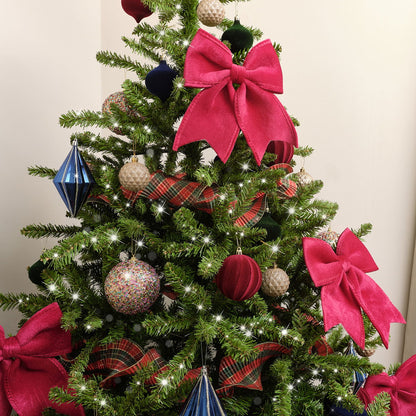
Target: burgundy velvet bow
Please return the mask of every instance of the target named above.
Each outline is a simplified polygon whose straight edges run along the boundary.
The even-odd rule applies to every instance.
[[[355,236],[351,230],[346,229],[339,238],[335,253],[328,243],[320,239],[308,238],[303,239],[304,258],[311,277],[317,287],[322,287],[321,295],[325,332],[337,324],[342,324],[345,329],[356,343],[364,350],[365,344],[365,333],[361,311],[361,307],[378,331],[385,346],[388,347],[390,322],[406,323],[400,312],[396,309],[382,289],[365,273],[377,270],[378,268],[370,254],[361,241]]]
[[[71,334],[61,329],[60,324],[62,313],[57,303],[52,303],[32,316],[22,327],[16,336],[5,339],[4,329],[0,325],[0,415],[10,415],[12,408],[21,416],[40,416],[44,408],[51,407],[60,412],[72,416],[83,416],[84,412],[82,406],[76,407],[71,403],[60,405],[50,401],[48,397],[49,391],[52,387],[63,387],[67,385],[68,375],[62,366],[54,357],[71,351]]]
[[[205,88],[192,101],[185,114],[176,136],[173,147],[174,151],[186,144],[201,140],[207,141],[224,163],[228,160],[241,129],[259,166],[270,141],[278,140],[287,142],[297,146],[297,134],[292,121],[282,105],[274,94],[283,92],[282,74],[279,59],[270,40],[266,40],[253,47],[246,58],[243,66],[233,64],[231,51],[220,40],[199,28],[187,52],[184,71],[185,87]],[[233,84],[239,84],[238,90],[234,89]]]
[[[390,394],[391,398],[390,407],[390,416],[412,416],[416,415],[416,355],[414,355],[400,366],[394,375],[390,376],[386,373],[370,376],[366,381],[365,386],[358,391],[357,395],[367,407],[374,399],[376,395],[382,392],[386,392]]]

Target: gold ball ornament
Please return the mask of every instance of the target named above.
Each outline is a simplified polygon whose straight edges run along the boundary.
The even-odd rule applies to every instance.
[[[297,174],[298,182],[299,185],[302,186],[308,185],[314,181],[313,177],[309,174],[306,172],[304,168],[301,168],[300,172]]]
[[[264,293],[269,296],[274,297],[282,296],[288,289],[290,284],[290,280],[288,276],[285,271],[279,268],[275,264],[275,267],[267,270],[263,272],[262,283],[261,288]]]
[[[133,192],[138,192],[142,190],[149,184],[151,177],[150,173],[146,166],[141,163],[139,163],[137,157],[133,156],[130,162],[126,163],[121,169],[119,173],[119,180],[121,185],[126,189]]]
[[[202,0],[199,4],[197,8],[197,14],[198,18],[204,25],[212,27],[219,25],[223,20],[225,16],[225,9],[223,5],[220,1],[216,0]]]

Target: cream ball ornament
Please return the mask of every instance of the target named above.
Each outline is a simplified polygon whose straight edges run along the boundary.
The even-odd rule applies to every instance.
[[[225,9],[222,3],[218,0],[202,0],[199,4],[197,8],[197,14],[198,18],[204,25],[212,27],[219,25],[223,20],[225,16]]]
[[[138,158],[135,156],[133,156],[130,162],[126,163],[121,169],[119,173],[119,180],[121,185],[126,189],[133,192],[138,192],[142,190],[149,184],[151,177],[150,172],[144,164],[138,162]]]
[[[268,269],[263,272],[263,275],[261,289],[265,294],[272,297],[276,297],[281,296],[286,293],[288,289],[290,284],[290,280],[288,276],[285,271],[279,268],[276,265],[272,268]]]
[[[297,175],[298,180],[298,184],[301,186],[305,186],[311,184],[314,180],[312,176],[308,173],[307,173],[303,167],[302,167],[300,171]]]

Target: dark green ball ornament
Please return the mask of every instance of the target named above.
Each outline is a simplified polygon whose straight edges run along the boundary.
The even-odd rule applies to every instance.
[[[242,50],[251,48],[253,44],[253,37],[250,31],[242,25],[241,25],[239,20],[236,18],[232,26],[224,32],[222,36],[221,41],[227,41],[231,44],[231,48],[232,54]]]
[[[47,269],[49,266],[51,262],[51,260],[49,260],[45,263],[42,262],[44,261],[38,260],[33,265],[28,267],[27,269],[29,278],[34,284],[39,285],[45,287],[45,283],[44,283],[41,275],[43,270]]]
[[[279,224],[273,219],[270,213],[265,213],[258,223],[257,222],[256,227],[262,228],[266,230],[267,232],[266,241],[270,241],[275,240],[280,236],[281,232],[281,228]]]

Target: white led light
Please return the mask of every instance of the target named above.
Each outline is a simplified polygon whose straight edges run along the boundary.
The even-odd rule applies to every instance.
[[[216,321],[219,322],[222,320],[222,316],[220,315],[216,315],[215,318]]]
[[[108,185],[107,183],[105,186],[106,189],[109,189],[110,187],[109,183]]]
[[[288,385],[288,390],[292,391],[294,388],[295,387],[291,384]]]
[[[341,401],[342,399],[341,395],[340,397],[339,395],[337,398],[337,401]]]
[[[157,210],[158,213],[163,213],[164,211],[164,207],[160,205],[158,205]]]
[[[49,291],[54,292],[57,288],[58,287],[54,284],[50,284],[48,287]]]
[[[194,237],[193,235],[191,238],[192,241],[195,241],[196,239],[195,235]]]
[[[175,6],[177,10],[180,10],[181,9],[181,5],[179,4],[178,4]]]
[[[138,381],[137,380],[136,385],[140,385],[141,383],[142,382]]]
[[[245,332],[245,334],[247,337],[251,337],[252,336],[252,332],[248,330],[248,331]]]
[[[295,212],[295,208],[291,207],[288,209],[288,211],[289,215],[293,215]]]
[[[180,369],[183,369],[184,368],[184,364],[181,363],[179,366]]]
[[[102,170],[105,171],[107,169],[106,166],[102,166]]]
[[[212,266],[211,262],[210,264],[209,262],[207,265],[208,268],[211,268]]]
[[[113,198],[114,200],[118,200],[118,196],[116,195],[114,195]]]
[[[220,200],[224,201],[226,198],[226,196],[222,194],[220,196]]]
[[[114,234],[110,236],[111,241],[117,241],[118,237],[116,234]]]
[[[182,87],[183,89],[183,84],[182,83],[178,83],[177,86],[177,88],[181,89]]]
[[[243,324],[240,328],[241,331],[245,331],[246,329],[246,328]]]
[[[79,298],[79,294],[78,293],[74,293],[73,295],[72,293],[72,299],[74,300],[78,300]]]
[[[130,207],[130,203],[126,203],[126,207],[129,208]]]
[[[80,388],[81,391],[85,391],[86,390],[86,386],[85,385],[81,385]]]
[[[242,188],[244,185],[244,183],[239,183],[239,187]]]
[[[166,379],[162,379],[161,382],[162,386],[167,386],[168,384],[168,380]]]
[[[59,256],[58,253],[54,253],[53,256],[55,258],[57,258]]]
[[[139,247],[143,247],[144,244],[143,241],[137,241],[137,246]]]
[[[189,293],[191,291],[191,287],[190,286],[186,286],[184,289],[186,293]]]
[[[272,251],[272,252],[277,253],[279,251],[279,247],[278,245],[274,245],[271,247]]]
[[[232,214],[233,210],[230,208],[228,211],[229,214]]]
[[[210,243],[210,238],[208,237],[204,237],[203,240],[204,243],[206,244]]]
[[[20,299],[18,301],[19,304],[23,303],[23,301],[24,300]]]
[[[87,326],[86,324],[86,329],[89,330],[93,329],[92,328],[92,326],[88,324]]]
[[[335,372],[333,373],[338,373],[338,369],[335,368],[333,371]]]
[[[183,46],[185,46],[185,47],[189,45],[189,41],[188,40],[184,40],[186,41],[183,41]]]
[[[82,250],[83,249],[86,247],[83,243],[81,246]]]
[[[245,171],[249,169],[249,165],[246,163],[245,162],[242,166],[242,169]]]
[[[260,335],[263,334],[263,330],[259,330],[258,332]]]
[[[261,181],[261,183],[266,183],[266,179],[264,178],[262,178]]]
[[[282,336],[284,336],[288,335],[288,330],[287,329],[283,329],[281,332]]]
[[[96,237],[92,237],[91,240],[93,243],[97,243],[97,241],[98,241]]]
[[[203,305],[200,304],[197,306],[198,310],[202,310],[203,309]]]
[[[113,127],[119,127],[119,125],[116,121],[113,125]]]
[[[107,401],[103,399],[100,401],[100,405],[103,406],[104,406],[108,403],[105,402]]]

